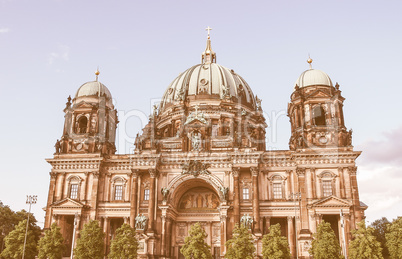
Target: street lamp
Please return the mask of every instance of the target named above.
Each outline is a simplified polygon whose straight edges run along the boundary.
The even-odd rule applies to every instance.
[[[27,238],[28,229],[30,216],[31,210],[31,206],[32,204],[36,204],[37,200],[37,195],[27,195],[26,205],[27,204],[29,204],[29,209],[27,222],[25,236],[24,241],[23,252],[22,259],[24,259],[25,255],[25,250]]]
[[[73,259],[74,249],[75,238],[77,225],[78,213],[75,213],[74,219],[73,234],[72,240],[71,251],[70,259]]]
[[[295,218],[295,230],[296,244],[295,242],[296,250],[296,259],[298,259],[298,245],[297,228],[297,202],[299,201],[301,197],[301,193],[299,192],[293,193],[292,191],[289,198],[294,200],[294,204]]]

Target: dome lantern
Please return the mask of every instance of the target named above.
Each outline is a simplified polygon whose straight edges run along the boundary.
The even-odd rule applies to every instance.
[[[205,50],[202,54],[202,61],[201,63],[205,64],[216,63],[216,53],[212,50],[211,46],[210,35],[210,30],[212,30],[213,29],[208,26],[206,29],[208,32],[206,49]]]

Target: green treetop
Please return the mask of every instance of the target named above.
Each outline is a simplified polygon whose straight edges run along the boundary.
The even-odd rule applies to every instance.
[[[383,259],[382,252],[381,244],[374,235],[374,228],[370,227],[366,228],[364,220],[363,220],[357,224],[357,229],[352,231],[352,240],[349,244],[349,259]]]
[[[1,254],[2,258],[8,259],[15,258],[22,258],[24,243],[26,230],[27,220],[22,220],[24,221],[20,221],[13,231],[10,232],[5,238],[5,248]],[[32,259],[36,257],[37,251],[37,244],[34,232],[32,229],[28,229],[25,250],[25,259]]]
[[[382,218],[374,221],[374,222],[369,226],[374,228],[374,232],[373,233],[377,240],[381,243],[382,253],[382,254],[384,258],[388,258],[389,257],[389,253],[386,244],[386,233],[388,233],[388,226],[392,223],[390,222],[389,222],[387,218],[383,217]]]
[[[41,259],[61,259],[66,248],[64,244],[64,240],[60,231],[60,227],[58,227],[56,223],[53,223],[50,229],[45,231],[45,233],[44,237],[39,240],[38,250],[39,250],[38,258]]]
[[[271,225],[269,229],[269,234],[264,235],[262,242],[263,242],[262,254],[264,259],[289,259],[291,258],[289,246],[287,239],[287,238],[281,235],[281,228],[280,224],[275,224],[277,225]]]
[[[192,226],[189,231],[189,236],[186,237],[184,246],[181,248],[180,252],[184,255],[186,259],[208,259],[212,258],[210,247],[205,241],[205,239],[207,235],[205,231],[201,226],[202,225],[198,222]]]
[[[254,258],[255,246],[254,246],[252,237],[247,228],[244,224],[240,225],[240,227],[237,223],[233,231],[233,237],[225,243],[227,251],[224,258],[233,259],[250,259]]]
[[[137,258],[138,242],[135,236],[135,230],[127,224],[123,224],[120,228],[116,230],[116,234],[114,238],[111,243],[109,258],[114,259],[121,259],[119,258],[132,259]]]
[[[317,226],[317,232],[313,234],[313,238],[312,245],[309,251],[310,254],[313,255],[314,259],[325,259],[329,258],[333,259],[342,258],[340,246],[335,234],[331,227],[330,223],[323,221]]]
[[[85,224],[83,228],[80,232],[80,236],[77,240],[77,244],[74,250],[74,259],[104,259],[103,247],[104,249],[104,234],[102,230],[99,225],[99,222],[95,220],[92,220]]]
[[[388,233],[385,234],[386,238],[386,245],[388,249],[390,256],[390,258],[401,259],[402,257],[402,217],[398,217],[397,219],[393,220],[393,221],[388,227]]]

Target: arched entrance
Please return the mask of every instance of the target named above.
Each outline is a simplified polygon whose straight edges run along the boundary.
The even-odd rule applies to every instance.
[[[171,204],[174,209],[170,213],[172,221],[171,238],[172,257],[177,258],[183,258],[180,252],[180,248],[184,245],[185,238],[188,234],[189,230],[193,224],[200,222],[202,226],[207,234],[206,243],[211,246],[211,254],[216,258],[220,257],[221,251],[222,230],[225,234],[226,222],[222,223],[222,207],[224,207],[225,215],[227,210],[226,201],[222,200],[222,196],[219,190],[218,181],[212,182],[210,178],[214,176],[209,175],[201,177],[185,177],[185,181],[178,181],[179,184],[172,186],[174,190],[170,198]],[[224,240],[226,235],[224,234]]]

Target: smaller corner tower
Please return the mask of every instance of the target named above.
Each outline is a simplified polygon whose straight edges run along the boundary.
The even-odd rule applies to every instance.
[[[291,124],[291,136],[289,144],[291,150],[308,148],[352,147],[352,130],[346,130],[343,113],[343,103],[345,99],[341,94],[338,83],[333,86],[331,79],[325,72],[312,68],[312,60],[310,57],[308,61],[310,68],[302,73],[297,80],[291,97],[291,101],[288,105],[288,114]]]
[[[105,85],[98,81],[99,71],[95,72],[96,77],[95,81],[88,82],[82,85],[77,91],[73,100],[69,95],[64,111],[65,113],[65,120],[62,138],[56,144],[56,154],[89,153],[114,154],[116,151],[115,145],[116,129],[118,121],[117,116],[117,112],[113,105],[111,93]]]

